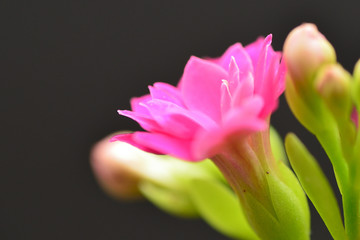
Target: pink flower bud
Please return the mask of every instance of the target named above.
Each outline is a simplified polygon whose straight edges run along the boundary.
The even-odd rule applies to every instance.
[[[319,75],[316,80],[315,85],[317,91],[322,97],[327,98],[333,98],[337,100],[345,99],[350,97],[350,74],[339,65],[336,64],[326,66],[320,71]]]
[[[354,71],[354,82],[355,80],[353,92],[354,98],[357,103],[359,106],[360,108],[360,61],[359,59],[355,66]]]
[[[327,107],[332,113],[335,118],[336,119],[341,122],[348,121],[350,115],[352,110],[353,105],[351,99],[351,76],[343,67],[338,64],[330,64],[332,65],[327,65],[320,70],[315,80],[315,89],[319,94],[324,101]]]
[[[359,59],[356,64],[354,68],[354,76],[355,78],[360,79],[360,59]]]
[[[336,56],[335,51],[331,44],[327,40],[318,30],[314,24],[305,23],[291,31],[286,40],[284,46],[284,55],[290,77],[294,80],[301,81],[311,78],[322,65],[326,63],[334,63],[336,60]]]
[[[91,153],[91,164],[96,177],[99,183],[108,194],[119,199],[135,199],[141,197],[138,187],[138,185],[140,178],[134,169],[141,167],[141,162],[137,156],[136,151],[138,151],[136,148],[124,142],[109,142],[110,137],[106,137],[95,145]]]

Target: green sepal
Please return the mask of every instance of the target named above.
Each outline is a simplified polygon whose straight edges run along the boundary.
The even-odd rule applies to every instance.
[[[238,239],[247,239],[245,240],[259,239],[250,226],[238,201],[237,197],[229,187],[218,181],[199,179],[194,179],[188,183],[192,184],[189,190],[189,195],[199,212],[199,213],[204,220],[215,229],[227,236]]]
[[[150,182],[148,181],[144,181],[139,184],[139,189],[142,194],[151,202],[156,206],[166,212],[173,215],[178,216],[176,217],[191,218],[198,217],[198,213],[195,207],[189,198],[189,196],[183,192],[173,191],[172,190]]]
[[[310,239],[310,212],[306,201],[306,197],[294,175],[282,162],[279,162],[279,177],[272,172],[266,175],[269,192],[275,214],[274,215],[269,211],[256,199],[251,194],[245,193],[243,194],[244,202],[244,210],[248,213],[248,218],[255,231],[262,240],[286,240],[290,239],[295,240],[306,240]]]
[[[329,183],[317,162],[302,143],[295,135],[290,133],[286,136],[285,143],[286,150],[290,161],[290,163],[296,174],[304,190],[322,218],[333,238],[341,240],[347,239],[344,229],[337,201]]]
[[[270,126],[270,136],[271,148],[274,156],[276,160],[281,161],[286,165],[288,166],[289,164],[285,150],[283,141],[276,129],[272,126]]]
[[[275,238],[273,239],[290,239],[294,240],[296,239],[301,240],[310,239],[310,212],[305,195],[298,181],[295,176],[288,167],[281,163],[278,165],[281,175],[280,177],[269,174],[267,178],[274,208],[277,215],[277,219],[284,230],[279,234],[283,237]]]

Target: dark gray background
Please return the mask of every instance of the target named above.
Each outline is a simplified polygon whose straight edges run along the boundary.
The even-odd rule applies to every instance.
[[[340,62],[350,71],[360,55],[359,1],[342,3],[334,1],[269,1],[265,2],[232,0],[157,1],[153,0],[136,1],[114,0],[97,1],[89,0],[34,1],[0,0],[0,47],[1,115],[0,216],[0,239],[216,239],[225,239],[201,221],[179,220],[159,211],[149,203],[122,203],[112,200],[103,193],[94,180],[88,161],[90,147],[98,140],[113,131],[128,129],[135,130],[139,127],[130,120],[117,115],[116,110],[129,108],[129,97],[147,94],[147,85],[160,81],[176,84],[190,55],[205,56],[218,56],[231,44],[239,41],[245,44],[255,40],[258,36],[273,33],[273,47],[279,51],[288,32],[302,22],[314,22],[336,48]],[[289,131],[296,131],[319,160],[329,177],[333,179],[331,168],[315,139],[295,121],[282,98],[280,109],[274,114],[273,123],[283,136]],[[313,239],[330,239],[330,235],[315,212],[312,223]]]

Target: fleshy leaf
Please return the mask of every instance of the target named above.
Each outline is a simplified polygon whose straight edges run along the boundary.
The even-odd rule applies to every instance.
[[[317,162],[301,142],[295,135],[290,133],[286,136],[285,143],[286,150],[292,167],[294,170],[304,190],[322,218],[333,238],[341,240],[343,239],[347,239],[344,229],[337,201],[329,183]]]
[[[195,179],[191,182],[191,186],[189,189],[189,195],[202,217],[207,223],[220,232],[233,238],[240,239],[258,239],[258,238],[250,226],[246,219],[242,209],[235,194],[225,185],[217,181],[199,179]]]
[[[147,181],[143,181],[145,182],[140,183],[139,188],[141,193],[151,202],[156,206],[161,209],[170,214],[180,217],[185,217],[190,218],[198,216],[197,210],[191,202],[187,194],[170,190],[170,189],[165,188]]]

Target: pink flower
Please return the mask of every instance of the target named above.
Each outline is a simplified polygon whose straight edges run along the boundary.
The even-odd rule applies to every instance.
[[[118,110],[120,114],[136,120],[146,132],[136,132],[132,134],[125,134],[112,137],[113,141],[119,140],[127,142],[146,151],[163,154],[168,154],[186,160],[196,161],[211,157],[222,151],[229,141],[240,140],[255,132],[265,130],[268,126],[269,115],[276,109],[279,95],[284,91],[284,81],[285,67],[280,63],[281,53],[274,51],[271,46],[272,34],[265,38],[261,38],[244,48],[240,43],[236,43],[227,50],[221,57],[213,59],[202,59],[192,56],[186,66],[180,82],[177,87],[164,83],[159,82],[149,87],[150,94],[131,100],[132,111]]]

